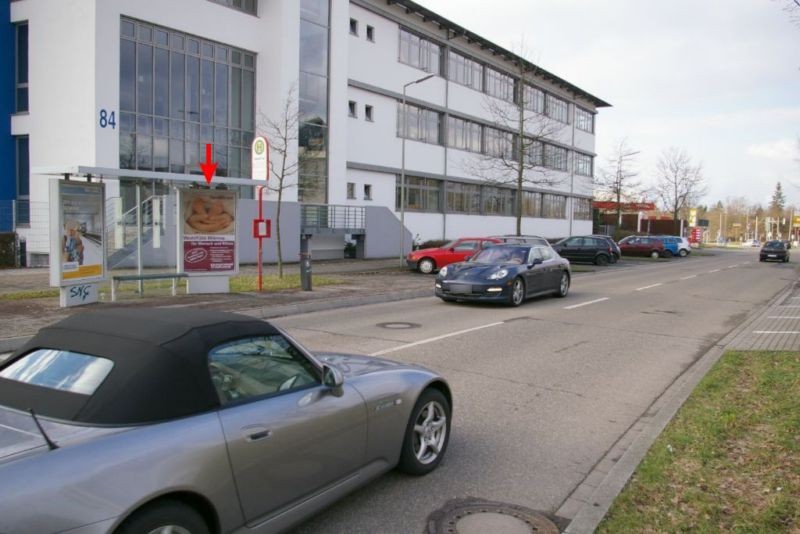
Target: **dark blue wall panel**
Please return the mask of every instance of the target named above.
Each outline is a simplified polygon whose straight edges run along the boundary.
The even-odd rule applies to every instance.
[[[0,202],[5,201],[16,198],[16,191],[14,142],[11,136],[11,116],[14,112],[15,101],[14,52],[14,28],[10,21],[10,0],[0,0]]]

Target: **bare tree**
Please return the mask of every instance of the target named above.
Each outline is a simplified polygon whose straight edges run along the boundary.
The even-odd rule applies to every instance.
[[[616,205],[616,215],[618,229],[622,224],[622,211],[621,202],[626,201],[633,201],[641,192],[641,182],[637,179],[639,172],[636,168],[636,159],[640,152],[630,147],[627,138],[623,138],[615,143],[613,152],[607,160],[607,165],[599,173],[595,180],[595,187],[600,196],[614,201]]]
[[[292,152],[296,149],[299,136],[299,117],[296,85],[292,85],[289,89],[278,117],[273,119],[260,112],[259,129],[265,132],[270,145],[272,155],[270,159],[269,172],[272,179],[268,181],[267,187],[269,191],[277,194],[277,201],[275,230],[278,273],[279,278],[283,278],[283,264],[281,240],[281,210],[284,191],[297,186],[297,175],[302,157],[293,158]]]
[[[787,13],[789,17],[791,22],[799,26],[800,26],[800,0],[780,0],[780,3],[784,4],[782,10]]]
[[[484,105],[498,129],[484,131],[484,152],[468,161],[464,170],[479,177],[485,182],[501,185],[514,185],[516,189],[515,209],[516,221],[516,235],[522,235],[523,193],[525,185],[537,187],[552,186],[562,182],[563,178],[549,168],[559,164],[560,149],[554,145],[545,145],[544,141],[553,138],[565,125],[547,115],[549,103],[543,93],[531,84],[539,69],[533,64],[524,59],[525,48],[523,43],[510,61],[513,62],[517,79],[516,90],[506,94],[506,99],[486,95]],[[566,168],[567,158],[564,154],[562,163]],[[485,83],[493,83],[487,75]],[[500,80],[498,84],[502,87],[504,82]]]
[[[673,214],[673,220],[677,225],[681,210],[696,202],[707,192],[701,164],[695,164],[685,150],[672,147],[663,152],[657,164],[656,173],[656,184],[654,188],[654,193],[660,200],[664,208]]]

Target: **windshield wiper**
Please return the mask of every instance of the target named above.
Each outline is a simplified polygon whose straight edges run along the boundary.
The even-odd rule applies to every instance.
[[[38,429],[42,435],[48,446],[51,451],[59,448],[49,437],[45,431],[43,427],[39,421],[33,409],[29,407],[29,411]]]

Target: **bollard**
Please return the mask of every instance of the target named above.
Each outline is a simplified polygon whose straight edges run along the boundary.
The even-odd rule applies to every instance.
[[[312,291],[312,279],[311,256],[311,252],[300,252],[300,273],[301,287],[303,291]]]

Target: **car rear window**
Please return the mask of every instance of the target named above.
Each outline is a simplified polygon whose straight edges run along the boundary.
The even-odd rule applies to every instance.
[[[23,383],[62,391],[87,395],[92,395],[109,374],[114,365],[112,361],[104,358],[68,351],[49,349],[38,349],[23,356],[0,371],[0,378],[12,380]]]

